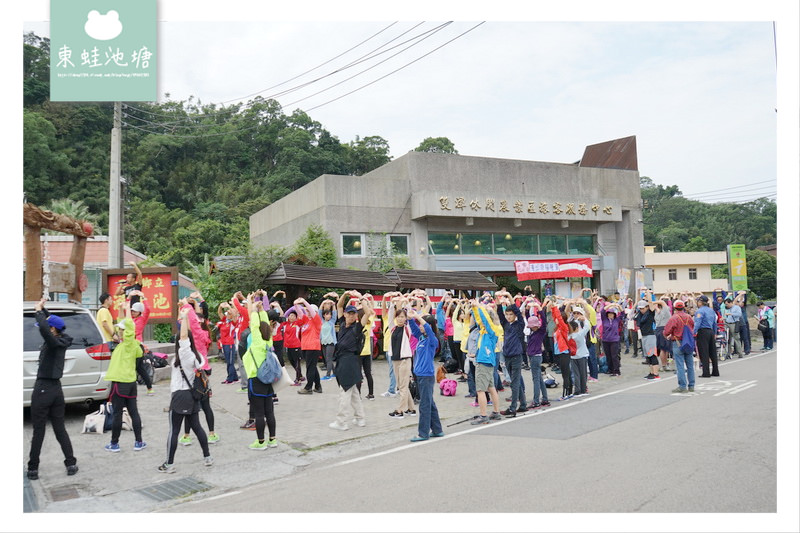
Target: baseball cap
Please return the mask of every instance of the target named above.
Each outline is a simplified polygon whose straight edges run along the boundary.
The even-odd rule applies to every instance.
[[[648,304],[646,301],[642,300],[641,300],[637,303],[637,307],[641,309],[642,308],[644,308],[648,306]]]
[[[141,313],[143,313],[145,309],[144,304],[140,302],[135,302],[131,307],[131,311],[135,311]]]
[[[357,307],[352,305],[349,305],[345,307],[344,312],[347,313],[352,312],[356,312],[358,311]]]
[[[706,303],[709,301],[708,297],[704,295],[702,295],[698,297],[697,300]]]
[[[585,316],[585,313],[582,307],[574,307],[572,310],[573,313],[578,313]]]
[[[47,322],[49,326],[53,327],[59,331],[65,329],[65,324],[63,320],[56,315],[50,314],[47,318]],[[37,322],[36,326],[38,327],[39,325]]]
[[[685,307],[685,305],[683,301],[679,300],[677,301],[675,301],[673,305],[675,309],[684,309]]]

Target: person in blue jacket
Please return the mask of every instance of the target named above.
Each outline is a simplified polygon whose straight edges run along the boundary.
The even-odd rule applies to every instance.
[[[435,375],[433,360],[439,345],[436,320],[432,315],[427,315],[423,318],[417,311],[411,309],[407,313],[409,319],[408,324],[411,330],[412,335],[417,338],[418,342],[414,359],[414,373],[416,375],[420,396],[418,428],[418,435],[410,440],[414,442],[428,440],[429,437],[440,437],[444,435],[438,411],[433,398]]]

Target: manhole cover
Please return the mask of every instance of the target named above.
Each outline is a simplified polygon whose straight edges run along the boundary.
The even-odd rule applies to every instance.
[[[56,502],[80,498],[77,488],[73,486],[67,486],[65,487],[57,487],[50,490],[50,496],[52,501]]]
[[[157,501],[164,501],[172,499],[185,497],[197,492],[201,492],[211,489],[212,485],[197,480],[191,477],[187,477],[169,481],[145,488],[136,491]]]

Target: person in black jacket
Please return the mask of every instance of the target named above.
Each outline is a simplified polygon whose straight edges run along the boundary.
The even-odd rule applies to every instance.
[[[35,305],[35,315],[40,333],[44,341],[40,351],[37,379],[34,384],[30,405],[33,433],[27,471],[27,479],[38,479],[39,458],[44,437],[47,419],[51,421],[53,430],[65,456],[64,462],[68,475],[74,475],[78,470],[70,439],[65,427],[65,401],[60,381],[64,367],[65,353],[72,343],[72,338],[65,333],[65,323],[60,317],[50,314],[44,307],[46,300],[43,299]]]

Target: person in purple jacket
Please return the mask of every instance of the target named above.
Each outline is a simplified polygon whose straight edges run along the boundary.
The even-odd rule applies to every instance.
[[[431,437],[442,437],[444,434],[437,408],[433,399],[433,392],[435,380],[435,373],[433,361],[439,342],[436,334],[437,326],[436,318],[431,315],[427,315],[423,318],[415,309],[407,310],[408,322],[412,334],[418,341],[414,361],[414,372],[418,384],[420,397],[418,429],[418,435],[410,440],[414,442],[427,440]]]
[[[620,340],[619,328],[622,315],[622,308],[617,304],[606,304],[601,306],[598,313],[602,322],[602,338],[603,350],[606,355],[607,359],[610,376],[620,376],[620,358],[619,354]]]
[[[544,307],[539,307],[533,298],[529,297],[523,305],[523,309],[530,309],[524,332],[527,336],[527,353],[530,360],[530,367],[533,385],[533,400],[529,407],[531,409],[550,406],[547,395],[547,391],[541,371],[543,359],[543,341],[547,334],[546,321],[546,312]],[[539,403],[540,395],[542,401]]]

